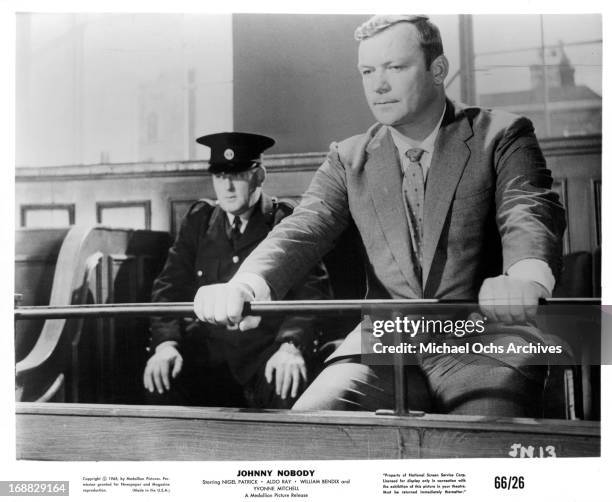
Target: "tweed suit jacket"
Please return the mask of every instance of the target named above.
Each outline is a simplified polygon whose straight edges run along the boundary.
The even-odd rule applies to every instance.
[[[528,119],[504,112],[464,106],[447,100],[445,112],[436,141],[425,190],[421,277],[416,277],[411,260],[409,228],[402,197],[402,177],[398,154],[387,127],[377,123],[365,133],[332,145],[326,160],[316,173],[298,208],[269,234],[241,267],[240,272],[256,273],[265,279],[275,297],[282,297],[294,280],[307,272],[309,266],[326,254],[352,217],[360,233],[367,257],[371,279],[381,287],[382,295],[395,299],[414,298],[476,299],[484,278],[504,273],[516,262],[529,258],[544,260],[556,275],[560,268],[562,235],[565,228],[565,213],[555,192],[551,190],[552,178]],[[349,344],[353,349],[341,348],[342,353],[359,353],[359,343],[352,340]]]

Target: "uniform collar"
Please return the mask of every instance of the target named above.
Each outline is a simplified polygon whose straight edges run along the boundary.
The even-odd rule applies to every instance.
[[[241,220],[246,221],[252,218],[254,218],[257,212],[261,213],[264,217],[265,221],[268,226],[273,226],[274,218],[274,213],[276,205],[276,199],[267,195],[263,191],[258,201],[247,212],[240,215]],[[230,227],[233,223],[235,216],[224,211],[217,204],[216,208],[220,214],[225,214]]]
[[[252,215],[255,209],[259,202],[259,200],[256,204],[243,213],[237,216],[241,217],[240,218],[242,222],[248,222]],[[236,217],[236,215],[230,213],[226,213],[230,226],[230,228],[233,224]]]

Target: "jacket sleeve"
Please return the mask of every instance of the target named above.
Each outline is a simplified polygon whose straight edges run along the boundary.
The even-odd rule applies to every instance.
[[[538,259],[547,263],[556,277],[560,273],[562,250],[562,237],[566,226],[565,211],[559,200],[558,195],[551,189],[552,183],[551,173],[546,167],[545,160],[535,136],[531,122],[525,118],[518,118],[505,130],[497,145],[495,152],[496,157],[495,162],[497,168],[496,201],[496,218],[503,248],[503,268],[505,273],[513,264],[525,259]]]
[[[311,355],[320,329],[314,316],[301,316],[296,315],[285,317],[279,327],[275,341],[279,345],[286,342],[290,342],[297,346],[305,356]],[[318,262],[309,272],[305,279],[292,287],[284,298],[286,300],[325,300],[331,298],[331,292],[327,270],[322,262]],[[275,223],[279,223],[283,218],[291,213],[292,207],[280,209],[277,213]]]
[[[249,256],[242,265],[238,273],[253,273],[262,277],[270,287],[273,298],[278,299],[285,298],[291,288],[305,279],[314,266],[333,248],[337,239],[350,222],[350,217],[346,186],[346,174],[338,153],[338,147],[334,144],[326,160],[315,174],[309,187],[295,211],[272,230],[265,239]]]
[[[152,302],[176,302],[189,301],[193,299],[196,286],[196,282],[194,274],[200,218],[190,210],[188,214],[183,220],[175,241],[168,253],[167,261],[162,271],[154,282],[152,290]],[[153,349],[162,342],[169,341],[175,341],[180,343],[182,338],[180,320],[176,318],[164,317],[153,317],[151,324],[151,348]]]

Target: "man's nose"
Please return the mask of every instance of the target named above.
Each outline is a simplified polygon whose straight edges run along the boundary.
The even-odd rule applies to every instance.
[[[390,90],[390,86],[385,74],[382,70],[381,72],[376,72],[374,76],[373,89],[376,93],[382,94],[387,92]]]
[[[227,191],[232,191],[234,187],[233,181],[230,176],[225,176],[223,179],[223,181],[222,188]]]

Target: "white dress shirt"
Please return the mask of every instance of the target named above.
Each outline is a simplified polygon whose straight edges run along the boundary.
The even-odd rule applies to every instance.
[[[403,173],[407,167],[410,161],[406,154],[407,151],[416,148],[422,149],[423,153],[420,159],[420,163],[423,173],[423,179],[426,183],[428,173],[431,163],[435,143],[442,121],[446,107],[445,107],[440,118],[431,133],[421,142],[413,140],[402,134],[393,127],[388,127],[395,145],[398,151]]]
[[[254,208],[255,207],[251,207],[245,212],[239,215],[241,222],[240,230],[240,234],[243,234],[245,232],[249,219],[253,212]],[[229,223],[231,229],[232,227],[236,216],[230,213],[226,213]]]

